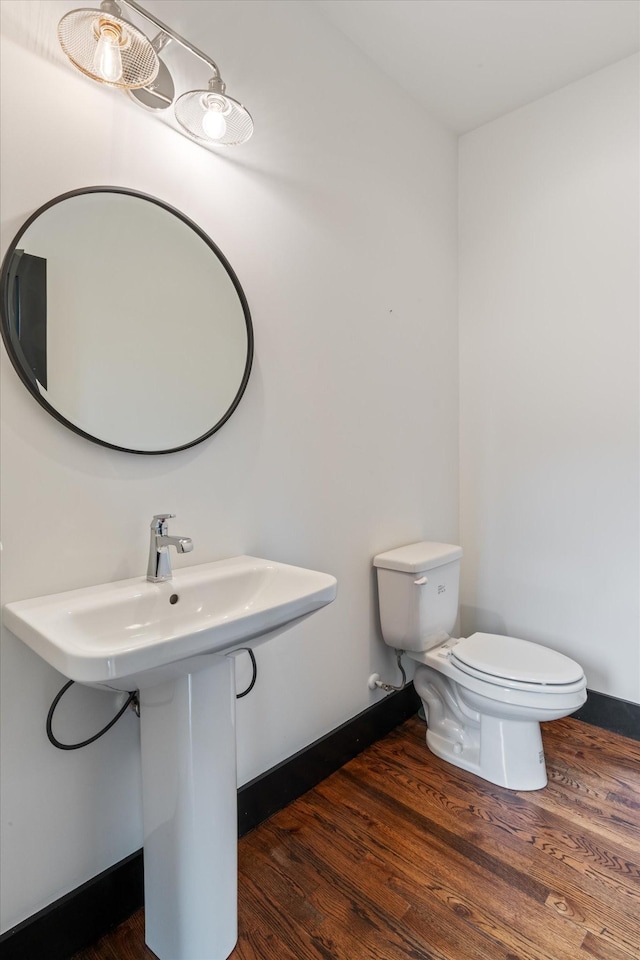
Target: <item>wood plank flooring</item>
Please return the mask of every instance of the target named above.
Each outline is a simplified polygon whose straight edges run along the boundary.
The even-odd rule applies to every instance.
[[[542,726],[550,784],[544,790],[518,793],[493,786],[436,758],[425,748],[425,724],[413,718],[239,841],[239,940],[230,960],[583,960],[640,960],[640,743],[568,718]],[[75,960],[154,960],[154,954],[145,947],[142,910],[93,947],[78,954]]]

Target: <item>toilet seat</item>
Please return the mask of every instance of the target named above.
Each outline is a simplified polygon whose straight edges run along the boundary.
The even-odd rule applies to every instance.
[[[527,689],[544,688],[549,693],[585,680],[582,668],[574,661],[564,655],[532,642],[506,636],[482,633],[476,633],[453,646],[450,651],[451,662],[463,673],[494,684],[499,683],[513,689]]]

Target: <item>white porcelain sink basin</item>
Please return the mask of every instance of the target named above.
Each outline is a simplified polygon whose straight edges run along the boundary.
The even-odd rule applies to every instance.
[[[248,556],[243,556],[175,570],[172,581],[152,583],[141,577],[8,604],[3,609],[4,625],[62,674],[78,682],[107,685],[119,689],[130,689],[196,670],[193,658],[221,651],[257,637],[324,606],[336,598],[337,582],[332,575]]]

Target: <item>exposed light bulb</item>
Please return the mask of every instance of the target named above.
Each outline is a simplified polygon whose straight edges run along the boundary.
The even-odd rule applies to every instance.
[[[227,129],[227,124],[219,105],[209,106],[204,115],[202,121],[202,126],[205,134],[212,140],[220,140],[225,136]]]
[[[122,77],[123,67],[120,45],[120,32],[111,24],[107,23],[100,26],[99,38],[94,57],[94,66],[97,74],[107,82],[115,83]]]

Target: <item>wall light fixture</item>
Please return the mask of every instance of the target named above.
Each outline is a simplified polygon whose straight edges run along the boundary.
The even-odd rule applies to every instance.
[[[175,117],[180,126],[192,139],[204,144],[234,145],[246,142],[252,136],[254,124],[250,114],[240,103],[227,95],[217,64],[205,54],[133,0],[103,0],[99,9],[80,9],[71,11],[61,19],[58,28],[58,36],[62,49],[73,65],[86,76],[100,83],[126,90],[131,99],[148,110],[165,110],[175,103]],[[171,73],[158,55],[173,40],[206,65],[212,73],[207,90],[191,90],[175,98],[175,87]],[[121,2],[159,29],[153,41],[122,16]]]

